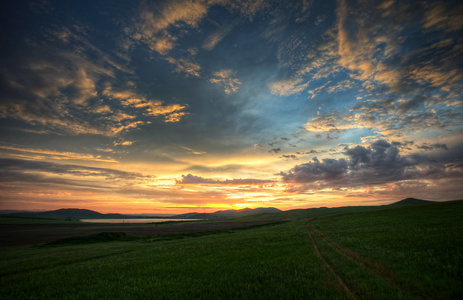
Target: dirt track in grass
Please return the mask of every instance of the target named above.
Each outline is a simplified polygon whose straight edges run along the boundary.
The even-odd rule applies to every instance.
[[[168,234],[209,231],[223,230],[248,227],[275,223],[275,221],[244,221],[240,222],[226,221],[218,222],[188,222],[172,224],[129,224],[32,224],[4,224],[0,225],[0,247],[7,247],[42,244],[51,242],[65,238],[95,234],[103,232],[123,232],[129,235],[138,236],[144,236]]]

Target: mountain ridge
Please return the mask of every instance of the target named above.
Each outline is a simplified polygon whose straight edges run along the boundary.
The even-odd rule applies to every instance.
[[[87,209],[71,208],[63,208],[51,211],[37,212],[19,212],[2,214],[3,216],[7,215],[19,217],[34,218],[47,218],[70,219],[111,219],[134,218],[149,218],[194,219],[219,219],[239,217],[245,217],[260,214],[285,213],[289,213],[292,211],[297,211],[302,209],[297,209],[285,211],[272,207],[262,207],[253,209],[247,208],[236,210],[221,210],[211,213],[201,213],[195,212],[166,216],[144,216],[129,214],[109,213],[105,214],[95,211]],[[434,201],[425,200],[413,198],[406,198],[386,205],[370,206],[380,208],[393,207],[399,207],[413,205],[420,205],[434,203]],[[322,211],[327,210],[331,210],[335,211],[350,208],[354,209],[358,206],[347,206],[345,207],[336,207],[330,208],[326,207],[310,208],[304,210]],[[367,209],[368,207],[359,206],[359,208]]]

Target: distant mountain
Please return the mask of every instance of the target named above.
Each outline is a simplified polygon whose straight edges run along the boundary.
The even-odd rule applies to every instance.
[[[412,198],[407,198],[388,205],[374,206],[358,206],[336,207],[330,208],[324,207],[292,210],[283,212],[281,210],[272,207],[251,209],[247,208],[239,210],[223,210],[212,213],[199,213],[195,212],[176,215],[155,215],[150,215],[149,218],[155,218],[190,219],[217,219],[241,217],[263,214],[281,213],[278,217],[292,216],[311,217],[368,210],[379,209],[386,207],[397,207],[433,203],[433,201],[424,200]],[[103,214],[92,210],[84,209],[68,208],[50,211],[40,212],[0,211],[1,216],[9,216],[21,218],[38,218],[61,219],[111,219],[134,218],[148,218],[146,214],[133,215],[125,215],[116,213],[108,214]],[[267,218],[265,215],[261,217]]]
[[[215,219],[228,218],[241,217],[260,214],[273,213],[281,212],[281,210],[271,207],[266,208],[261,208],[251,209],[247,208],[239,210],[227,210],[217,211],[213,213],[198,213],[196,212],[177,215],[172,216],[172,218],[185,219]]]
[[[56,210],[37,213],[37,215],[45,216],[49,217],[70,218],[77,218],[75,219],[84,218],[100,218],[105,215],[98,212],[90,210],[84,209],[80,209],[70,208],[68,209],[60,209]]]
[[[416,205],[432,203],[432,201],[424,200],[413,198],[408,198],[401,200],[388,205],[386,206],[401,206]]]
[[[127,216],[120,214],[114,213],[116,214],[103,214],[95,211],[84,209],[69,208],[65,209],[60,209],[51,211],[39,212],[28,212],[16,213],[8,214],[14,217],[33,218],[40,218],[63,219],[108,219],[127,218]]]
[[[110,219],[133,218],[148,217],[145,215],[125,215],[116,213],[110,214],[103,214],[93,210],[72,208],[60,209],[51,211],[39,212],[16,213],[10,214],[11,216],[27,218],[41,218],[64,219]],[[178,215],[151,216],[151,218],[158,218],[160,217],[176,219],[213,219],[228,218],[248,216],[252,215],[270,213],[281,212],[281,210],[272,207],[268,208],[262,208],[250,209],[248,208],[240,210],[225,210],[212,213],[196,213],[196,212]]]

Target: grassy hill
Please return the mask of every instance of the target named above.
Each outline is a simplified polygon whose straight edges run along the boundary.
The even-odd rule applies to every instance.
[[[137,298],[184,299],[191,298],[214,299],[275,299],[462,299],[463,292],[463,200],[421,205],[389,206],[356,212],[338,208],[337,215],[322,215],[330,210],[300,210],[275,214],[297,217],[291,221],[275,225],[196,236],[184,234],[179,239],[163,240],[156,236],[132,241],[0,249],[0,293],[4,299],[35,298],[59,299],[106,298],[130,299]]]
[[[271,214],[265,214],[242,217],[237,218],[237,220],[282,220],[287,221],[308,218],[313,218],[326,216],[343,214],[356,212],[369,211],[382,210],[386,208],[415,205],[431,204],[435,202],[411,198],[407,198],[387,205],[375,206],[354,206],[332,207],[325,207],[302,209],[297,209],[273,213]]]
[[[420,205],[432,203],[432,201],[424,200],[413,198],[407,198],[402,200],[388,205],[389,206],[401,206],[416,205]]]

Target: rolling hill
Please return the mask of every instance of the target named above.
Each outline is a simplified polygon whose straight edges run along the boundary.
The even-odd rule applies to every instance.
[[[251,209],[247,208],[239,210],[225,210],[217,211],[213,213],[198,213],[196,212],[177,215],[172,216],[172,218],[185,219],[215,219],[228,218],[243,217],[260,214],[278,213],[283,211],[276,208],[269,207],[267,208],[261,208]]]
[[[419,205],[433,203],[433,201],[424,200],[413,198],[407,198],[402,200],[401,200],[388,205],[386,206],[402,206],[415,205]]]

